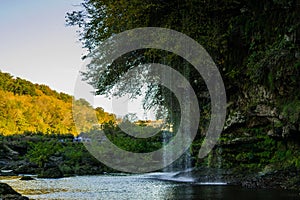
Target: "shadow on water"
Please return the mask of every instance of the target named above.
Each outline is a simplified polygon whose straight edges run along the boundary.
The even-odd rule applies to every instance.
[[[194,184],[190,185],[186,183],[185,185],[177,186],[172,189],[171,194],[176,200],[184,199],[195,200],[208,200],[206,199],[227,200],[239,199],[248,200],[280,200],[285,199],[287,200],[300,199],[300,195],[294,192],[275,190],[264,190],[260,189],[258,190],[242,188],[237,186],[215,185],[200,185]]]
[[[236,199],[251,200],[255,199],[262,200],[280,200],[284,199],[289,200],[296,199],[300,199],[300,193],[292,191],[268,189],[249,189],[238,186],[227,185],[226,183],[222,182],[197,182],[191,177],[180,176],[180,172],[167,173],[161,172],[156,173],[150,173],[145,176],[148,178],[156,179],[156,180],[168,182],[169,184],[173,184],[173,187],[169,188],[166,191],[165,195],[166,199],[174,199],[179,200],[183,199],[194,200],[202,200],[212,199],[229,200]]]

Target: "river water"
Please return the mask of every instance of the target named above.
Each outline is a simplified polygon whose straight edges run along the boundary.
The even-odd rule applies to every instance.
[[[291,192],[275,190],[258,190],[241,188],[236,186],[229,186],[222,183],[195,183],[191,178],[169,179],[174,174],[168,173],[153,173],[141,175],[129,175],[115,174],[96,176],[81,176],[58,179],[37,179],[30,181],[22,181],[17,177],[6,178],[0,181],[7,183],[20,193],[32,199],[55,200],[59,199],[72,200],[132,200],[190,200],[223,199],[241,199],[246,200],[251,199],[274,200],[285,199],[289,200],[294,199],[300,199],[300,194]]]

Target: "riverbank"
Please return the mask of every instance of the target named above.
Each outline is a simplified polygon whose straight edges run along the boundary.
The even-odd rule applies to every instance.
[[[91,156],[82,143],[77,142],[73,142],[73,136],[67,135],[52,135],[48,136],[42,135],[13,135],[15,136],[0,137],[0,176],[10,176],[22,174],[35,174],[42,178],[58,178],[77,175],[89,175],[102,174],[107,171],[111,172],[114,170],[111,170],[102,164],[92,156]]]
[[[266,137],[257,138],[250,140],[234,140],[234,142],[223,139],[206,158],[197,161],[194,154],[192,160],[194,160],[193,165],[196,165],[193,170],[179,173],[175,176],[191,177],[195,183],[204,182],[224,182],[230,185],[241,186],[247,188],[264,188],[286,190],[295,190],[300,191],[300,171],[293,163],[289,164],[289,160],[293,161],[296,159],[292,156],[289,157],[285,154],[280,157],[275,155],[288,151],[282,147],[282,142],[278,141],[275,144],[273,139]],[[0,176],[16,176],[24,174],[30,174],[37,175],[38,178],[58,178],[74,176],[95,175],[101,175],[117,171],[110,169],[91,156],[82,143],[78,142],[74,142],[72,136],[58,136],[52,135],[48,136],[42,135],[19,135],[8,137],[0,137]],[[298,145],[294,145],[287,143],[285,147],[297,152]],[[175,172],[178,169],[173,168]],[[277,148],[272,147],[277,145]],[[281,147],[279,152],[278,147]]]

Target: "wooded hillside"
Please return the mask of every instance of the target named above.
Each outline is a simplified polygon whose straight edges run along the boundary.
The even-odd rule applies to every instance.
[[[8,73],[2,73],[0,70],[0,134],[6,135],[15,134],[21,134],[26,132],[52,134],[65,134],[70,133],[76,135],[78,134],[76,130],[72,114],[72,109],[73,97],[67,94],[57,92],[45,85],[34,84],[26,80],[19,78],[15,78]],[[83,99],[75,100],[75,105],[80,107],[80,112],[78,114],[85,128],[80,131],[86,131],[92,128],[92,122],[85,119],[88,115],[87,113],[95,111],[100,124],[111,121],[115,122],[115,115],[106,112],[101,108],[97,108],[94,110],[90,104]]]

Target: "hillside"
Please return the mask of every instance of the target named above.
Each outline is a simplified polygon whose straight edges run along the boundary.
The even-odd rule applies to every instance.
[[[21,134],[27,132],[34,133],[57,134],[66,134],[70,133],[74,135],[78,135],[74,122],[72,114],[72,109],[73,97],[67,94],[58,92],[45,85],[34,84],[26,80],[19,78],[15,78],[8,73],[4,73],[0,71],[0,134],[6,135],[17,134]],[[101,108],[97,108],[94,110],[90,104],[83,99],[75,100],[75,105],[80,107],[78,115],[81,129],[78,131],[85,131],[91,128],[94,124],[90,120],[86,120],[86,117],[91,115],[91,113],[95,111],[98,119],[98,123],[102,123],[111,121],[115,122],[115,115],[106,112]]]

